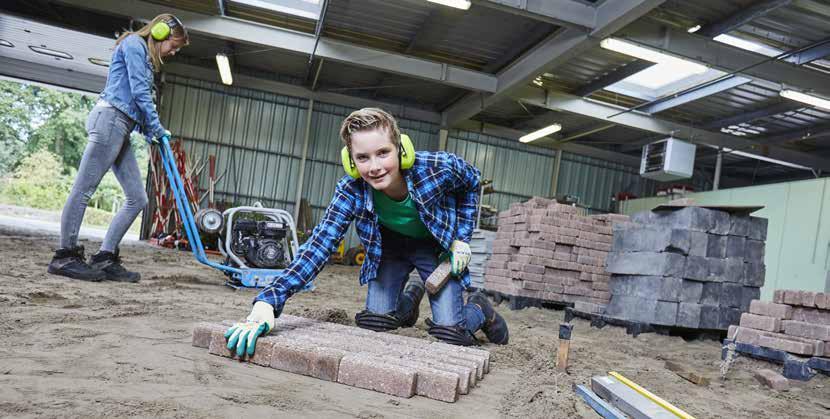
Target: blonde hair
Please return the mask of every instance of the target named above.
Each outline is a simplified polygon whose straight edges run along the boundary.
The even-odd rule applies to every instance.
[[[137,31],[126,31],[116,40],[116,46],[124,39],[131,34],[135,34],[143,38],[147,44],[150,58],[155,72],[160,71],[160,67],[164,63],[161,54],[160,43],[165,41],[157,41],[152,37],[151,32],[154,25],[160,22],[168,22],[174,20],[178,20],[171,14],[162,14],[157,16],[147,24]],[[183,46],[189,45],[189,36],[183,25],[179,24],[171,29],[171,33],[168,39],[176,41]]]
[[[364,108],[353,112],[342,122],[340,130],[340,137],[344,144],[351,150],[351,137],[353,133],[375,129],[383,130],[388,133],[393,144],[398,147],[400,143],[400,130],[396,119],[389,113],[379,108]]]

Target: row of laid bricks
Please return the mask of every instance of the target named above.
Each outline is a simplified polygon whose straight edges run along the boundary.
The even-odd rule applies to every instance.
[[[804,291],[796,290],[775,290],[773,296],[773,302],[781,304],[811,308],[826,309],[830,309],[830,293]]]
[[[747,327],[733,325],[729,327],[727,337],[739,343],[744,343],[788,352],[801,355],[814,356],[830,356],[828,344],[827,346],[824,341],[798,337],[785,334],[754,329]]]
[[[278,320],[271,334],[258,340],[254,355],[248,362],[281,370],[403,397],[418,395],[449,402],[455,402],[460,394],[466,394],[489,370],[489,352],[477,349],[460,347],[414,338],[375,332],[348,326],[283,315]],[[224,335],[229,323],[217,324],[202,323],[196,326],[193,333],[193,346],[208,348],[210,353],[233,358],[235,352],[227,350]]]

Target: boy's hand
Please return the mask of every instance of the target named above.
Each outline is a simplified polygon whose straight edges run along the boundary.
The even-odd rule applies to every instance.
[[[451,274],[458,277],[467,267],[471,259],[471,250],[469,244],[462,241],[456,240],[451,244],[450,249]]]

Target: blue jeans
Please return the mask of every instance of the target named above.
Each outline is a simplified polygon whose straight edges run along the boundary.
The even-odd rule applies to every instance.
[[[421,280],[425,281],[438,265],[438,258],[441,248],[434,239],[416,239],[407,237],[382,228],[382,254],[377,279],[368,282],[366,309],[376,314],[386,314],[396,310],[398,298],[402,291],[413,268],[417,270]],[[472,304],[463,304],[463,287],[458,279],[451,278],[436,295],[428,295],[434,323],[443,326],[462,326],[471,333],[475,333],[484,324],[485,318],[480,308]]]
[[[86,127],[89,137],[74,183],[63,210],[61,220],[61,248],[70,248],[77,245],[79,231],[88,202],[96,190],[104,175],[112,169],[126,196],[126,201],[113,218],[101,246],[102,251],[114,252],[123,237],[132,223],[147,204],[148,200],[137,161],[131,148],[130,135],[136,123],[125,114],[112,106],[103,106],[99,104],[93,108],[88,118]]]

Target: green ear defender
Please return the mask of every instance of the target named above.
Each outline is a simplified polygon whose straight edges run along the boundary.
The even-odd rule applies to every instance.
[[[400,168],[403,170],[409,169],[414,165],[415,159],[415,151],[413,142],[408,135],[402,134],[400,139],[399,154]],[[361,178],[356,166],[350,155],[348,148],[344,146],[341,150],[341,163],[346,174],[355,179]]]
[[[177,27],[182,25],[180,21],[173,15],[172,19],[156,23],[151,29],[151,36],[157,41],[163,41],[167,39],[170,35],[173,28]]]

